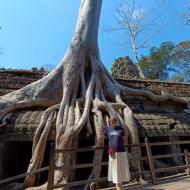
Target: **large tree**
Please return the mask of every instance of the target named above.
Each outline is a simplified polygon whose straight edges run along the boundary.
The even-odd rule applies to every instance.
[[[187,109],[189,106],[185,99],[178,98],[167,94],[163,95],[156,95],[148,91],[130,88],[122,86],[112,78],[105,68],[100,58],[98,46],[98,29],[102,0],[82,0],[75,32],[71,43],[65,55],[59,65],[53,71],[43,78],[19,90],[15,91],[0,98],[0,114],[1,118],[8,117],[8,113],[18,109],[33,107],[42,107],[46,108],[41,118],[41,122],[36,131],[33,142],[32,157],[28,170],[29,172],[40,167],[42,163],[48,135],[51,127],[52,122],[56,120],[56,138],[55,140],[57,149],[72,148],[77,147],[80,132],[85,126],[90,133],[95,132],[95,145],[100,146],[104,144],[103,129],[107,115],[117,117],[127,131],[129,131],[132,143],[139,142],[138,134],[132,110],[122,99],[122,94],[138,96],[142,95],[147,97],[154,101],[162,102],[168,100],[187,105]],[[55,174],[55,183],[64,182],[68,181],[71,173],[63,171],[64,172],[57,171]],[[64,153],[57,158],[57,163],[67,167],[71,164],[70,153]],[[101,166],[93,168],[89,178],[94,178],[100,176]],[[101,161],[103,151],[96,149],[94,152],[94,161]],[[25,181],[25,186],[33,186],[35,177],[33,175],[27,177]],[[88,117],[92,113],[92,122]]]
[[[164,80],[168,79],[169,73],[168,71],[171,69],[170,65],[175,61],[175,57],[172,54],[172,53],[176,47],[176,45],[172,42],[168,41],[170,42],[165,42],[161,43],[160,47],[152,47],[150,50],[150,54],[147,56],[142,56],[140,60],[140,63],[141,67],[143,70],[147,79],[159,79]]]
[[[176,59],[175,64],[177,72],[173,74],[174,75],[170,77],[170,80],[181,82],[190,82],[190,41],[183,41],[178,44],[177,44],[174,52],[173,53],[173,57]]]
[[[166,42],[160,43],[160,47],[154,47],[150,49],[150,54],[146,56],[142,56],[140,60],[140,65],[144,72],[147,79],[154,79],[169,80],[185,82],[189,81],[190,77],[190,43],[189,41],[185,41],[181,42],[178,44],[176,44],[170,41]]]
[[[154,36],[158,33],[160,29],[158,29],[155,27],[158,17],[154,15],[150,12],[145,12],[142,8],[137,6],[135,0],[131,0],[131,1],[121,1],[121,2],[116,8],[116,14],[117,12],[115,19],[117,23],[117,27],[116,27],[111,30],[121,30],[125,32],[127,38],[126,39],[124,45],[130,49],[132,50],[135,60],[136,65],[139,73],[140,78],[144,78],[146,77],[143,72],[142,68],[141,68],[139,59],[139,55],[138,55],[140,50],[147,47],[147,45]],[[152,30],[152,28],[153,24],[154,26]]]
[[[181,15],[185,25],[186,25],[190,26],[190,5],[188,4],[184,6],[185,8],[185,9],[182,14],[183,15]]]

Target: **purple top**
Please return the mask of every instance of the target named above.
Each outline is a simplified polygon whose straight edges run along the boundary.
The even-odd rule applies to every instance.
[[[109,142],[109,147],[113,147],[114,148],[116,152],[125,152],[125,148],[123,139],[124,133],[124,129],[120,126],[118,126],[114,128],[110,127],[107,127],[105,131],[105,135],[108,136]]]

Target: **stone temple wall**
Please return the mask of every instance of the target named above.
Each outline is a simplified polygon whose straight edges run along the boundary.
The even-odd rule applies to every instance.
[[[151,80],[131,79],[124,79],[116,78],[117,81],[122,84],[127,86],[136,88],[147,89],[155,93],[160,94],[164,92],[165,93],[167,92],[179,97],[186,97],[190,98],[190,83],[181,83],[173,82],[161,81]],[[44,70],[32,69],[34,70],[0,70],[0,96],[1,96],[25,86],[37,80],[38,80],[47,74]]]
[[[185,105],[176,104],[170,101],[167,101],[163,103],[159,103],[153,102],[147,98],[143,96],[129,96],[125,95],[127,96],[122,97],[126,103],[130,106],[134,113],[134,116],[137,122],[138,127],[139,131],[141,137],[147,136],[167,136],[171,135],[176,136],[190,136],[190,119],[189,115],[183,112]],[[1,136],[0,141],[27,141],[27,140],[31,141],[36,128],[38,126],[41,114],[44,113],[42,109],[35,108],[35,109],[22,110],[18,110],[14,112],[9,120],[6,127],[0,127],[0,134]],[[179,97],[183,97],[190,100],[190,84],[179,83],[160,81],[141,80],[135,79],[115,79],[120,83],[126,86],[131,87],[138,89],[146,89],[153,92],[157,94],[170,93],[174,95]],[[47,73],[37,70],[5,70],[0,72],[0,91],[1,95],[5,94],[20,88],[26,85],[43,77]],[[53,139],[54,133],[52,133],[50,139]]]
[[[21,88],[37,80],[38,80],[43,77],[46,73],[43,69],[39,70],[37,69],[33,69],[31,70],[0,70],[0,96],[7,94],[13,91]]]

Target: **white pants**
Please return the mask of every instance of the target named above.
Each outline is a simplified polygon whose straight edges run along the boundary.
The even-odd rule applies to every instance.
[[[128,161],[127,154],[126,152],[116,152],[115,154],[115,158],[113,158],[110,156],[109,156],[108,173],[108,181],[111,181],[116,184],[121,184],[123,182],[128,182],[130,179],[130,174]]]

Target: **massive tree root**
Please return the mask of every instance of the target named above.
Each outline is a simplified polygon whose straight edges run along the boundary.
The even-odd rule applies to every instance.
[[[80,132],[85,126],[88,134],[95,136],[95,145],[100,146],[104,145],[104,139],[103,130],[106,124],[106,116],[117,117],[120,122],[125,128],[126,133],[129,135],[132,143],[139,143],[138,132],[132,110],[122,99],[123,94],[138,96],[145,96],[153,101],[160,102],[168,100],[187,105],[187,111],[190,105],[185,100],[168,94],[160,95],[156,95],[148,91],[139,89],[134,89],[122,86],[113,79],[102,64],[99,54],[97,39],[98,33],[98,26],[102,0],[83,0],[81,4],[76,31],[72,43],[65,56],[57,68],[44,78],[17,91],[11,93],[0,98],[0,109],[1,119],[14,110],[31,107],[49,107],[42,116],[40,124],[36,132],[33,144],[32,153],[32,158],[27,172],[40,168],[42,162],[47,139],[53,121],[56,120],[56,138],[55,140],[57,149],[73,148],[77,147]],[[68,167],[77,159],[71,159],[73,153],[65,152],[57,157],[57,164]],[[55,172],[55,183],[60,183],[69,181],[73,173],[66,170]],[[89,179],[98,178],[101,174],[101,167],[97,166],[93,168]],[[93,162],[99,162],[102,160],[103,151],[98,149],[94,151]],[[25,186],[34,186],[35,176],[32,175],[25,178]],[[139,148],[133,148],[133,154],[140,154]],[[93,116],[91,121],[89,118],[90,113]],[[84,189],[88,188],[89,184],[87,184]]]

